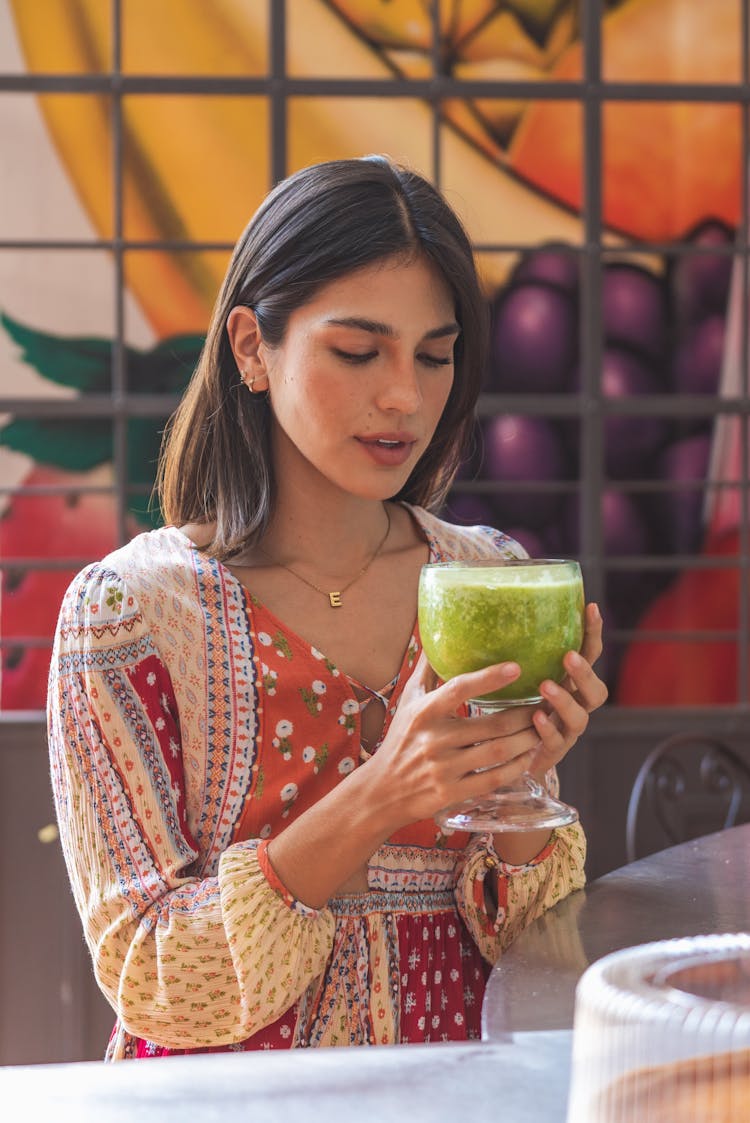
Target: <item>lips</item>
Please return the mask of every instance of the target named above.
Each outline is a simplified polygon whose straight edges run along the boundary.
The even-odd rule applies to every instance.
[[[412,434],[404,432],[390,432],[386,433],[369,434],[355,438],[369,456],[378,464],[384,466],[399,466],[409,459],[417,439]]]

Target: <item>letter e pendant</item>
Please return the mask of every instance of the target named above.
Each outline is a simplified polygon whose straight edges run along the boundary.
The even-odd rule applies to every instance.
[[[328,594],[331,608],[342,607],[341,592],[337,591],[333,591]]]

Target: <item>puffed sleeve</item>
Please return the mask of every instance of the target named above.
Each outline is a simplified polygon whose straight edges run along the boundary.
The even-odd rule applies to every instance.
[[[213,1046],[241,1041],[279,1018],[322,973],[332,947],[334,922],[329,910],[314,910],[292,900],[275,880],[266,859],[264,844],[253,841],[230,845],[219,861],[217,877],[195,876],[198,852],[184,807],[184,781],[178,712],[171,680],[133,595],[123,578],[102,564],[85,569],[68,589],[59,617],[49,681],[48,724],[52,779],[62,847],[98,983],[128,1032],[171,1048]]]
[[[553,831],[549,841],[536,857],[521,866],[505,862],[497,856],[490,833],[473,837],[457,870],[455,893],[459,911],[485,959],[493,964],[526,926],[572,892],[585,884],[584,866],[586,853],[586,839],[580,824],[576,823]]]

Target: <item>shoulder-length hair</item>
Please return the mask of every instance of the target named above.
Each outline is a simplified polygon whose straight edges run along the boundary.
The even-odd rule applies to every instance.
[[[454,298],[456,318],[461,330],[454,349],[454,382],[432,441],[395,498],[434,509],[444,498],[472,432],[475,407],[483,376],[487,338],[486,305],[477,277],[471,246],[461,223],[438,191],[419,174],[377,156],[321,163],[303,169],[275,186],[239,238],[220,291],[199,362],[179,407],[167,426],[156,484],[164,518],[168,524],[215,523],[215,532],[205,552],[224,561],[251,547],[262,536],[273,508],[275,489],[271,452],[271,412],[266,395],[250,395],[241,382],[226,328],[229,313],[237,304],[253,307],[265,342],[272,347],[282,343],[290,314],[311,300],[322,286],[368,264],[391,257],[422,255],[438,269]]]

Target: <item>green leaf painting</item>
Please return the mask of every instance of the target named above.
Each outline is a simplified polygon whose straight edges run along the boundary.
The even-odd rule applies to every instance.
[[[0,444],[15,451],[24,453],[39,463],[51,465],[73,472],[87,471],[112,458],[112,436],[110,423],[99,419],[41,419],[18,418],[7,423],[0,431]]]
[[[0,313],[0,325],[20,350],[21,359],[47,381],[77,390],[81,395],[111,393],[114,347],[111,340],[92,337],[62,337],[40,331]],[[73,472],[85,472],[114,459],[113,424],[108,418],[31,418],[11,418],[0,430],[0,445],[25,454],[38,463]],[[190,334],[171,337],[161,341],[148,351],[125,346],[124,355],[128,391],[133,394],[182,394],[198,361],[204,341],[204,336]],[[150,418],[132,417],[127,420],[126,467],[128,486],[148,490],[154,481],[166,416]],[[147,493],[132,496],[130,510],[140,523],[159,525],[161,513],[150,504]]]
[[[5,314],[0,314],[0,323],[10,337],[19,346],[22,360],[33,368],[44,378],[57,384],[74,388],[84,393],[109,393],[111,383],[112,343],[107,340],[83,337],[64,338],[41,332],[13,320]]]

